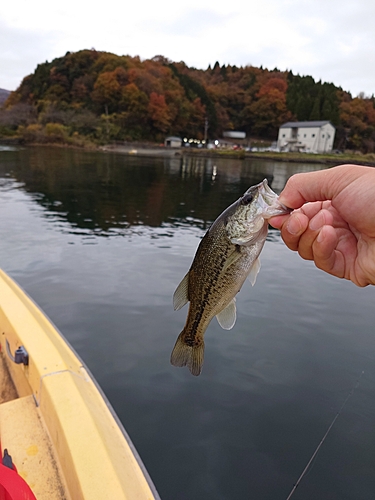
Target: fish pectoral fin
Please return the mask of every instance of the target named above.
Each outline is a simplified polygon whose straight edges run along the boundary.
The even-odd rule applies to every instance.
[[[259,257],[254,261],[254,262],[251,268],[248,278],[250,281],[252,286],[254,286],[257,278],[257,276],[260,270],[261,265]]]
[[[221,312],[216,315],[217,320],[220,326],[224,329],[228,330],[232,329],[236,321],[236,300],[237,299],[233,298],[226,308],[224,308]]]
[[[232,265],[236,262],[237,262],[240,257],[241,259],[242,254],[241,253],[241,249],[239,245],[236,245],[234,250],[233,251],[227,258],[222,270],[223,273]]]
[[[189,301],[188,296],[188,279],[189,273],[187,273],[178,286],[174,293],[173,298],[173,302],[174,310],[178,310],[180,309]]]

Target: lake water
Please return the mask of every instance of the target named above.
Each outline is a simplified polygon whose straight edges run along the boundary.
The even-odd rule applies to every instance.
[[[237,298],[237,322],[232,331],[223,331],[214,319],[207,331],[205,361],[201,377],[192,377],[188,370],[170,366],[170,353],[185,321],[187,308],[173,312],[172,294],[189,267],[200,240],[210,223],[251,185],[267,177],[274,190],[280,191],[291,174],[321,168],[313,165],[262,161],[191,158],[146,158],[60,149],[31,148],[0,151],[0,265],[25,289],[53,321],[84,360],[107,395],[136,446],[163,500],[285,500],[363,370],[359,385],[349,399],[308,472],[293,496],[293,500],[371,500],[375,499],[375,288],[362,289],[327,275],[285,248],[277,231],[271,230],[261,256],[262,268],[254,289],[246,282]]]

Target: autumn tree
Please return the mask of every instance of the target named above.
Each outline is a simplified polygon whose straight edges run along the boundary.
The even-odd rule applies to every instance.
[[[167,104],[166,103],[164,95],[157,94],[156,92],[151,92],[148,107],[148,113],[152,123],[156,130],[165,133],[168,131],[171,123],[171,119]]]
[[[286,98],[287,82],[281,78],[271,77],[262,85],[257,94],[257,100],[250,105],[250,111],[252,114],[252,121],[253,125],[252,130],[255,135],[276,138],[278,129],[281,124],[289,120],[292,116],[286,105]]]
[[[7,127],[15,130],[19,125],[25,126],[36,123],[38,115],[36,107],[30,104],[19,102],[14,105],[0,111],[0,125]]]
[[[150,129],[148,123],[148,107],[149,99],[147,95],[137,87],[136,83],[129,83],[121,88],[121,98],[118,104],[118,108],[119,110],[114,117],[115,123],[119,125],[120,129],[120,135],[118,139],[123,140],[138,140],[150,134]]]
[[[340,116],[342,124],[346,131],[347,137],[347,147],[364,151],[365,152],[374,152],[375,148],[375,114],[374,103],[372,99],[362,97],[358,97],[351,100],[342,102],[340,106]]]
[[[115,71],[110,72],[105,72],[100,74],[97,79],[94,85],[94,89],[91,95],[93,101],[99,104],[101,109],[106,111],[106,114],[111,113],[115,111],[121,98],[121,86],[117,78],[117,75]]]

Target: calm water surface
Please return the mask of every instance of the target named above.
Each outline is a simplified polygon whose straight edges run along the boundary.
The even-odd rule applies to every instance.
[[[53,149],[30,148],[16,151],[0,150],[0,266],[19,282],[61,330],[87,364],[109,398],[135,444],[163,500],[285,499],[362,371],[364,375],[322,447],[312,467],[293,496],[293,500],[373,500],[375,496],[375,288],[363,289],[326,275],[285,248],[277,231],[271,231],[262,254],[262,268],[254,289],[246,282],[237,299],[238,320],[233,330],[223,331],[214,319],[206,334],[205,364],[200,378],[192,377],[188,371],[170,366],[169,355],[185,320],[187,308],[173,312],[172,293],[188,269],[201,237],[218,214],[253,184],[267,177],[273,188],[280,192],[290,174],[320,168],[312,165],[259,161],[144,158]]]

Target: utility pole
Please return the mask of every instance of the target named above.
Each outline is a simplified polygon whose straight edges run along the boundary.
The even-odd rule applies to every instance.
[[[109,122],[108,124],[109,119],[108,108],[107,104],[105,104],[105,116],[106,114],[105,123],[106,130],[107,140],[109,140]]]
[[[205,119],[204,130],[204,135],[205,147],[207,147],[207,139],[208,123],[208,119],[206,115]]]

